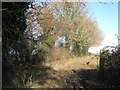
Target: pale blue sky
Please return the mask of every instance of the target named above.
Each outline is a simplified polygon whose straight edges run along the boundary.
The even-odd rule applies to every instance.
[[[92,47],[94,48],[89,49],[89,51],[94,53],[95,52],[100,50],[103,46],[112,45],[117,45],[118,43],[117,38],[116,40],[115,34],[118,34],[118,4],[119,3],[115,2],[113,4],[110,2],[106,2],[108,3],[104,4],[97,2],[88,2],[89,12],[92,17],[98,22],[99,27],[102,31],[104,38],[103,43],[102,41],[101,46],[97,47]]]

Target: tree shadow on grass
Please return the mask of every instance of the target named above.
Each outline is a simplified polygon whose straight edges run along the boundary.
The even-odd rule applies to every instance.
[[[44,83],[45,85],[47,78],[48,80],[49,73],[47,72],[53,68],[46,66],[35,66],[33,69],[34,75],[34,79],[33,83],[31,87],[36,88],[44,88]],[[36,84],[37,84],[37,85],[36,86]]]
[[[98,72],[100,72],[96,69],[81,69],[79,70],[73,72],[75,73],[70,74],[67,78],[67,83],[71,86],[77,88],[90,88],[88,89],[96,88],[100,88],[104,87],[102,84],[102,82],[101,84],[98,78]]]
[[[63,76],[64,71],[57,71],[50,67],[42,67],[39,72],[37,71],[35,75],[35,84],[33,84],[32,88],[62,88],[66,87],[66,83],[64,82],[65,74]],[[34,86],[37,85],[36,87]]]

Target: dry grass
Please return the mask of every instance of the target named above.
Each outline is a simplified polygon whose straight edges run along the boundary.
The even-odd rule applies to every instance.
[[[50,62],[53,61],[51,62],[56,61],[66,59],[70,57],[70,54],[66,48],[60,47],[53,47],[55,48],[51,48],[49,52],[49,54],[46,59]]]
[[[89,69],[96,68],[98,64],[98,61],[96,57],[92,58],[94,56],[88,56],[84,57],[76,57],[69,59],[60,60],[46,63],[46,65],[50,66],[55,70],[61,70],[68,71],[72,69],[78,70],[79,69]],[[90,61],[90,64],[88,65],[86,65],[87,60],[88,61]]]
[[[37,83],[34,83],[32,86],[32,87],[37,88],[63,88],[67,86],[65,82],[64,83],[64,79],[68,77],[70,75],[70,71],[73,69],[77,71],[77,70],[84,69],[86,70],[91,69],[96,69],[98,64],[98,61],[96,57],[92,56],[88,56],[84,57],[75,57],[67,59],[59,60],[55,60],[51,62],[49,62],[49,61],[45,63],[46,68],[47,67],[51,67],[52,69],[47,71],[48,75],[49,75],[48,77],[46,76],[39,77],[39,83],[41,80],[42,82],[44,78],[45,80],[44,79],[45,83],[41,85]],[[88,65],[86,65],[87,60],[88,61],[90,61],[90,64]],[[43,70],[42,73],[43,73],[47,72]],[[74,77],[70,79],[73,80],[73,78],[76,78]],[[70,87],[69,85],[68,87]]]

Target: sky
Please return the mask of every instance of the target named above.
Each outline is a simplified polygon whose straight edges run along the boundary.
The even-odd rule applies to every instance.
[[[116,2],[112,3],[110,2],[106,2],[108,3],[104,4],[97,2],[88,2],[89,14],[94,19],[97,21],[100,29],[104,38],[104,40],[102,41],[100,46],[98,47],[91,47],[89,50],[89,52],[93,53],[100,52],[98,51],[104,47],[105,46],[109,46],[107,45],[111,46],[114,45],[118,45],[118,41],[115,34],[119,35],[118,34],[118,3]]]

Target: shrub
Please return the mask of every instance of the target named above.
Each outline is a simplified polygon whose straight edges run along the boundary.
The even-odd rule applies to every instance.
[[[103,80],[104,80],[108,83],[109,87],[119,87],[120,85],[120,58],[119,60],[120,56],[120,48],[116,47],[106,46],[108,47],[103,48],[103,50],[102,50],[100,58],[101,58],[101,62],[104,62],[99,64],[104,64],[99,66],[103,66],[100,68],[100,72],[102,71],[102,73],[100,73],[102,75],[103,73]],[[102,68],[103,70],[101,70]]]

